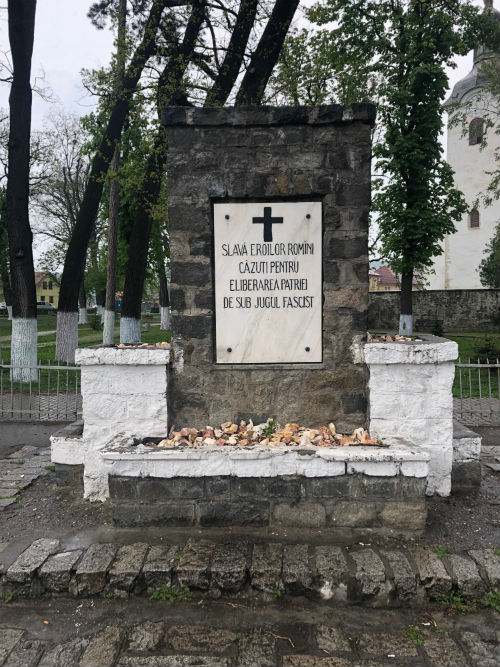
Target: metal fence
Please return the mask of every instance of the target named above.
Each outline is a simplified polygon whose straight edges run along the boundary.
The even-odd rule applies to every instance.
[[[80,367],[63,365],[56,362],[39,363],[35,366],[15,367],[8,364],[0,364],[0,420],[37,421],[74,421],[81,414]]]
[[[479,359],[475,362],[470,360],[466,363],[459,359],[456,364],[455,377],[453,388],[454,404],[454,417],[464,424],[472,426],[491,425],[500,425],[500,398],[499,394],[500,378],[500,364],[498,359],[491,361],[487,359],[483,361]]]

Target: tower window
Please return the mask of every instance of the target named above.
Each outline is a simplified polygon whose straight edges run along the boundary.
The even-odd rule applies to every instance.
[[[484,129],[483,118],[475,118],[470,122],[469,129],[469,145],[474,145],[481,144],[483,140]]]
[[[477,209],[474,209],[470,212],[469,217],[469,225],[471,229],[474,228],[479,228],[480,226],[480,220],[479,213]]]

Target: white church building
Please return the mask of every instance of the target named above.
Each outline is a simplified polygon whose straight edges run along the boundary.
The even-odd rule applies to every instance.
[[[488,173],[499,167],[495,162],[495,155],[500,147],[500,135],[495,133],[493,128],[486,132],[486,145],[482,146],[483,134],[486,130],[488,109],[488,94],[485,89],[486,81],[481,75],[481,66],[486,61],[494,59],[500,62],[500,54],[479,46],[474,52],[472,69],[468,75],[457,83],[445,105],[458,104],[466,111],[468,130],[464,137],[463,125],[448,126],[447,137],[447,160],[455,172],[455,186],[463,192],[470,209],[456,225],[457,232],[446,237],[443,242],[443,254],[435,258],[433,267],[434,273],[428,276],[427,289],[482,289],[478,268],[483,257],[486,245],[493,235],[495,224],[500,220],[500,203],[496,202],[486,207],[479,205],[473,208],[474,202],[480,193],[486,190],[491,178]],[[492,1],[485,0],[486,8],[491,8],[496,18],[500,21],[500,12],[492,7]]]

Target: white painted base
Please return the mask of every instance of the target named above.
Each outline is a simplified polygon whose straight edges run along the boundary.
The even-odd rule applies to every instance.
[[[122,317],[120,320],[120,343],[133,344],[141,342],[141,320],[139,319],[127,317]]]
[[[82,465],[84,462],[84,448],[82,436],[76,437],[63,437],[55,435],[50,436],[51,448],[51,459],[52,463],[71,465]]]
[[[8,316],[8,320],[12,320],[12,310],[13,310],[12,306],[8,305],[7,306]]]
[[[115,315],[115,311],[104,310],[103,321],[104,324],[103,329],[103,345],[112,345],[114,342],[114,335]]]
[[[56,352],[55,356],[57,360],[71,363],[75,363],[75,351],[78,346],[78,312],[68,312],[58,311],[57,315],[56,348]]]
[[[38,380],[37,361],[37,318],[13,318],[12,323],[11,348],[11,377],[13,381],[20,382],[35,382]]]
[[[187,477],[224,476],[247,477],[273,477],[293,475],[302,475],[310,478],[361,473],[370,476],[383,477],[401,475],[409,477],[426,477],[429,471],[428,466],[429,455],[425,452],[402,446],[390,448],[362,447],[307,447],[308,455],[300,454],[304,447],[233,447],[205,446],[170,449],[132,445],[132,440],[122,435],[115,438],[101,450],[100,454],[106,467],[108,474],[130,476],[146,476],[168,478],[180,476]]]
[[[170,327],[170,309],[171,308],[162,306],[161,308],[160,306],[160,317],[161,315],[160,328],[162,330],[168,330]]]
[[[79,316],[78,323],[79,325],[88,323],[87,310],[86,308],[81,308],[80,306],[79,311]]]
[[[413,335],[413,315],[402,315],[401,313],[399,323],[399,334],[404,336],[408,336]]]

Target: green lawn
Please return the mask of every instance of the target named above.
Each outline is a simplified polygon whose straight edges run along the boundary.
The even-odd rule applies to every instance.
[[[479,333],[453,334],[445,334],[446,338],[457,342],[459,349],[459,358],[461,363],[497,363],[500,358],[500,334],[492,333]],[[489,397],[491,389],[491,397],[499,398],[499,369],[491,368],[489,374],[485,369],[471,368],[457,368],[453,388],[453,396],[467,398]]]
[[[44,331],[55,330],[56,326],[56,315],[54,310],[54,314],[46,315],[39,315],[37,319],[38,321],[38,331]],[[6,317],[0,317],[0,337],[9,336],[11,335],[11,321]]]

